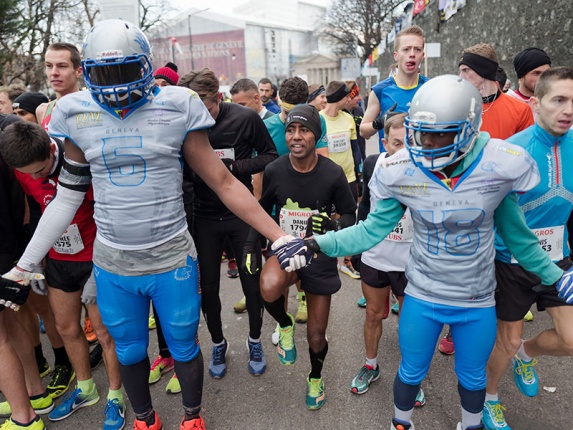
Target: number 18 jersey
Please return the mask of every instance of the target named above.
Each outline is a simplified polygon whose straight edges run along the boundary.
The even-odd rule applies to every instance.
[[[408,151],[404,149],[382,161],[370,183],[371,194],[379,199],[394,198],[410,209],[414,226],[414,238],[405,274],[409,281],[406,291],[409,295],[425,300],[446,305],[484,307],[495,305],[493,293],[495,288],[494,265],[494,212],[502,200],[510,193],[530,190],[538,184],[539,176],[536,164],[524,149],[497,139],[492,139],[484,145],[487,134],[482,134],[474,149],[483,148],[451,188],[432,172],[415,166],[410,160]]]

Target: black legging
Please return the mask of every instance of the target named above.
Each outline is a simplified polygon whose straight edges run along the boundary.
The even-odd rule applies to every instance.
[[[195,216],[193,220],[193,238],[195,242],[198,254],[200,273],[200,283],[202,294],[202,309],[213,343],[220,343],[224,340],[221,317],[221,301],[219,296],[220,288],[220,266],[221,256],[225,243],[225,238],[229,237],[238,267],[241,268],[244,242],[246,241],[250,227],[238,218],[223,221],[200,218]],[[258,339],[261,333],[263,309],[263,302],[260,294],[259,275],[248,275],[239,270],[240,279],[245,297],[249,319],[249,336],[254,339]],[[260,246],[257,246],[257,252],[260,253]]]

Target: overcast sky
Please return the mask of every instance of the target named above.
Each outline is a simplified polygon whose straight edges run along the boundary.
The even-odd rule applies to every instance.
[[[195,0],[191,3],[187,0],[172,0],[171,3],[180,10],[186,10],[191,7],[199,9],[208,8],[212,11],[219,12],[231,12],[236,7],[250,0]],[[314,3],[323,5],[327,4],[328,0],[304,0],[310,3]],[[281,1],[279,0],[258,0],[262,3],[267,4],[274,1]]]

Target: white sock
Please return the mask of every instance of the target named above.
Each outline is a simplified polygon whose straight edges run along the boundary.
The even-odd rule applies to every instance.
[[[485,401],[495,401],[493,402],[499,401],[499,398],[498,393],[492,394],[490,394],[486,392]]]
[[[471,413],[467,411],[463,408],[461,408],[462,410],[462,429],[467,429],[468,427],[477,426],[481,424],[482,414],[482,412],[476,413]]]
[[[260,343],[260,338],[256,339],[254,339],[249,336],[248,339],[249,342],[252,343]]]
[[[400,421],[407,423],[411,423],[411,417],[413,413],[413,408],[407,411],[403,411],[394,406],[394,418]]]
[[[214,346],[223,346],[225,343],[226,341],[225,338],[222,342],[214,344]]]
[[[375,369],[377,368],[377,356],[372,359],[368,358],[366,358],[365,364]]]
[[[522,360],[526,362],[530,362],[533,358],[527,355],[524,349],[524,340],[522,340],[519,348],[516,355]]]

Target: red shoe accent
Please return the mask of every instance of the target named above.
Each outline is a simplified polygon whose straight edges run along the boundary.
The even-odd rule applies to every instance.
[[[155,422],[150,426],[148,426],[146,422],[135,419],[133,427],[133,430],[162,430],[163,428],[161,421],[158,416],[158,415],[155,411],[154,414]]]
[[[184,417],[180,425],[180,430],[205,430],[205,424],[203,419],[200,415],[198,418],[186,421]]]
[[[438,350],[443,354],[446,355],[453,355],[455,352],[453,340],[450,332],[448,332],[444,338],[442,338],[439,344]]]

